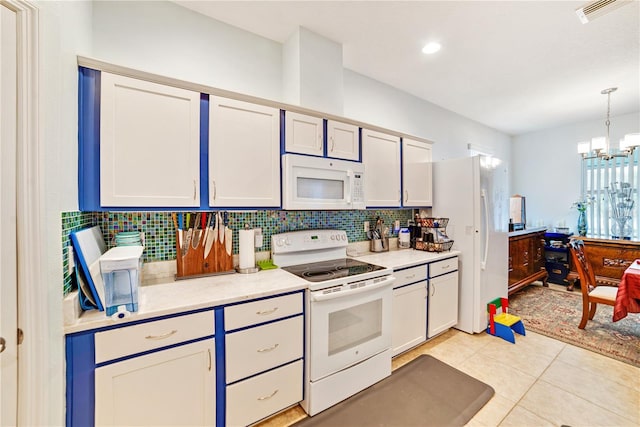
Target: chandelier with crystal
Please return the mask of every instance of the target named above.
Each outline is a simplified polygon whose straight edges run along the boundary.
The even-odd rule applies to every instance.
[[[607,94],[607,115],[605,123],[606,127],[606,136],[595,137],[590,141],[578,142],[578,152],[585,160],[590,159],[601,158],[605,160],[609,160],[618,157],[625,157],[630,156],[637,147],[640,146],[640,133],[635,133],[627,134],[620,140],[618,152],[614,152],[614,147],[611,146],[610,135],[610,95],[618,89],[614,87],[602,90],[601,94]]]

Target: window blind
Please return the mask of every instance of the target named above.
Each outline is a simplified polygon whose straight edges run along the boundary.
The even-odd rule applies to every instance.
[[[640,241],[640,216],[638,212],[640,204],[640,174],[638,169],[640,150],[635,150],[631,156],[623,157],[617,157],[607,160],[600,158],[582,160],[582,194],[585,199],[590,201],[587,208],[587,217],[588,221],[587,236],[598,238],[611,238],[615,234],[611,232],[614,225],[613,215],[614,209],[611,204],[608,189],[629,185],[631,189],[629,196],[634,205],[630,213],[631,231],[629,236],[618,236]]]

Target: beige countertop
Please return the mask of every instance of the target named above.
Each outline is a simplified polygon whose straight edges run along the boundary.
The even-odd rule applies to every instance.
[[[67,304],[67,309],[78,314],[66,313],[64,329],[66,334],[142,320],[194,310],[219,306],[289,292],[306,289],[308,282],[281,269],[259,271],[254,274],[229,274],[175,281],[172,276],[152,281],[158,284],[140,286],[138,298],[138,311],[122,319],[107,317],[105,313],[97,310],[81,311],[77,308],[77,292],[67,297],[68,301],[76,300]],[[352,257],[356,259],[394,269],[404,268],[427,263],[460,255],[460,251],[449,251],[440,253],[420,251],[409,249],[399,249],[378,253],[365,252]]]

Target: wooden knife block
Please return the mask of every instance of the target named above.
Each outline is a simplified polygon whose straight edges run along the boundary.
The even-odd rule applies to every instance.
[[[181,250],[178,231],[176,231],[176,258],[177,268],[176,279],[222,274],[234,272],[233,263],[233,246],[230,255],[226,252],[225,245],[218,240],[214,242],[206,259],[204,257],[205,248],[201,241],[195,249],[190,245],[185,255],[181,256]],[[186,240],[186,230],[183,237]],[[204,239],[204,232],[200,238]]]

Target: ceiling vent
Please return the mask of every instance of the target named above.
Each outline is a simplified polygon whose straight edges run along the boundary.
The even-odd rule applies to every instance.
[[[630,4],[632,0],[596,0],[598,1],[591,2],[576,10],[576,14],[582,23],[585,24],[626,4]]]

